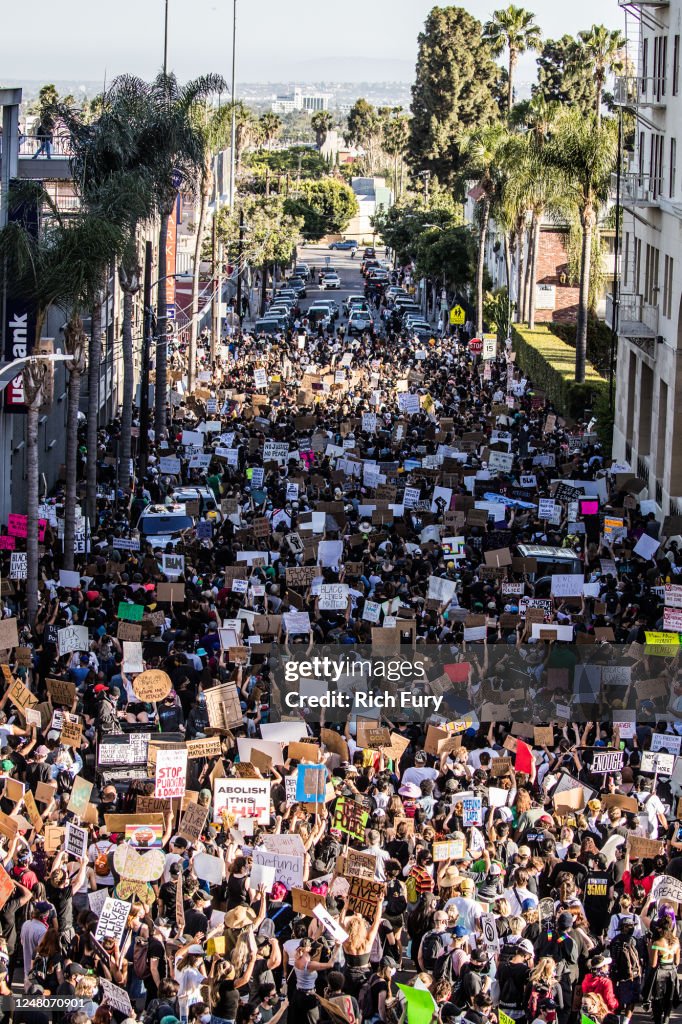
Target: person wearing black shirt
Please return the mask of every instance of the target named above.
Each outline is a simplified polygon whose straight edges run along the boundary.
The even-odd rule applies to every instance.
[[[15,881],[14,889],[5,903],[0,910],[0,931],[7,944],[7,951],[9,958],[9,980],[11,981],[17,961],[21,955],[21,947],[18,943],[18,935],[19,931],[17,917],[18,911],[31,900],[31,890]]]
[[[165,948],[170,937],[171,923],[168,918],[159,918],[154,924],[154,930],[149,940],[148,949],[148,961],[149,973],[144,982],[147,990],[146,1007],[153,1000],[157,998],[161,981],[166,978],[168,971]]]
[[[46,898],[55,908],[60,933],[68,938],[73,934],[73,894],[82,887],[88,865],[87,859],[83,858],[77,871],[71,878],[64,865],[67,855],[65,851],[60,851],[55,860],[46,885]]]
[[[206,908],[210,908],[212,904],[211,896],[199,889],[193,896],[191,902],[190,909],[185,911],[185,928],[184,930],[187,935],[196,936],[200,933],[204,937],[208,934],[209,928],[209,918],[206,913]]]
[[[46,760],[49,753],[47,746],[41,745],[34,750],[33,761],[29,762],[26,769],[26,779],[27,787],[35,794],[39,782],[48,783],[52,782],[51,769]]]

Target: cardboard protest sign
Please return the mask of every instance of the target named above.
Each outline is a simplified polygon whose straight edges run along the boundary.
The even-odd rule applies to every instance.
[[[22,681],[18,679],[14,679],[8,688],[7,693],[8,698],[17,709],[23,712],[24,710],[37,704],[38,700],[35,696]]]
[[[628,832],[627,841],[631,859],[637,859],[654,858],[663,853],[664,847],[662,841],[649,839],[629,833]]]
[[[158,603],[182,604],[185,600],[185,583],[174,582],[158,582],[156,590]]]
[[[306,803],[324,803],[325,797],[327,771],[324,765],[317,765],[301,764],[298,769],[297,778],[296,801]]]
[[[385,892],[385,884],[361,877],[354,876],[349,879],[350,883],[348,895],[348,907],[352,913],[358,913],[370,921],[373,921],[378,906],[382,903]]]
[[[206,705],[210,726],[226,732],[243,724],[243,714],[235,683],[230,682],[205,690]]]
[[[200,758],[204,758],[219,757],[222,752],[220,737],[215,736],[187,741],[187,755],[189,760]]]
[[[291,893],[292,897],[292,904],[294,912],[309,917],[313,917],[314,908],[320,904],[326,904],[326,897],[321,894],[311,892],[305,889],[294,888]]]
[[[194,803],[190,803],[185,810],[178,829],[178,834],[186,838],[189,843],[193,844],[198,842],[203,831],[208,813],[208,807],[202,807]]]
[[[349,878],[356,876],[362,878],[374,880],[376,872],[376,856],[372,854],[362,853],[349,848],[346,855],[344,874]]]

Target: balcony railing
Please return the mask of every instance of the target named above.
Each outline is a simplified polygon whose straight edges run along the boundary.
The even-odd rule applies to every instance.
[[[619,298],[618,321],[618,333],[623,336],[631,338],[652,338],[657,336],[658,332],[659,312],[658,307],[645,302],[642,295],[634,293],[621,293]],[[605,321],[608,326],[613,329],[614,323],[614,315],[613,296],[608,294],[606,300],[606,310]]]
[[[74,154],[69,140],[65,137],[55,136],[51,144],[51,158],[70,158]],[[19,148],[19,158],[33,158],[41,145],[41,139],[33,136],[25,136],[20,139]],[[42,160],[47,158],[45,153],[41,153],[38,159]]]
[[[614,101],[617,106],[635,107],[638,103],[642,105],[664,107],[666,103],[666,80],[664,76],[654,76],[642,77],[631,74],[626,76],[618,76],[614,83]]]
[[[622,205],[631,206],[650,207],[658,205],[658,196],[661,190],[662,183],[660,179],[654,180],[647,174],[641,174],[635,171],[622,173],[620,183],[620,196]],[[615,196],[617,188],[617,177],[614,172],[611,177],[611,193]]]

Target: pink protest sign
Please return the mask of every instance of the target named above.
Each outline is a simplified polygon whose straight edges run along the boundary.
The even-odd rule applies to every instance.
[[[27,538],[28,528],[28,520],[26,515],[12,513],[8,515],[7,529],[9,537]],[[47,523],[45,519],[38,520],[38,538],[40,542],[44,541]]]
[[[15,550],[16,546],[16,538],[12,536],[0,536],[0,550]]]
[[[300,459],[304,462],[306,467],[308,470],[314,465],[315,455],[314,451],[310,450],[301,450],[299,453]]]

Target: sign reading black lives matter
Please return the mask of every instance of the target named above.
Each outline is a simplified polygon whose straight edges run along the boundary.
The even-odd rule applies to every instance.
[[[624,763],[624,751],[610,751],[598,752],[594,751],[590,771],[595,774],[602,774],[621,771]]]

